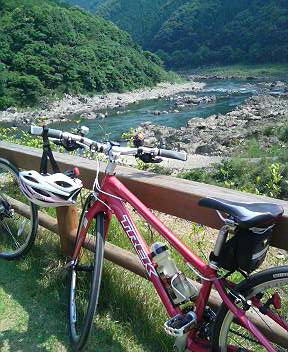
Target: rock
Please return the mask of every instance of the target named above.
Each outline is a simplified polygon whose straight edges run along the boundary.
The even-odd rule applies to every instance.
[[[152,111],[153,115],[157,116],[161,115],[161,112],[159,111],[153,111],[153,113]]]
[[[87,101],[87,98],[83,96],[79,96],[78,98],[79,102],[83,103],[87,103],[88,99]]]
[[[280,81],[275,81],[271,83],[270,87],[273,88],[282,88],[286,87],[286,84],[284,82]]]
[[[185,96],[180,96],[176,97],[175,106],[179,107],[183,107],[193,105],[205,104],[206,103],[211,103],[216,101],[216,96],[203,96],[198,97],[194,95],[183,95]]]
[[[162,126],[158,126],[154,125],[150,122],[143,125],[143,130],[145,135],[149,136],[149,140],[156,146],[161,142],[169,149],[175,149],[180,148],[190,153],[194,153],[205,155],[220,156],[228,156],[250,137],[260,132],[263,128],[263,121],[265,118],[265,124],[270,122],[273,126],[278,121],[283,125],[288,119],[288,110],[287,97],[283,95],[275,97],[268,95],[259,95],[247,99],[244,103],[225,115],[218,114],[212,115],[206,119],[200,118],[193,118],[188,121],[185,127],[178,129]],[[264,143],[276,143],[271,139]]]
[[[204,124],[199,124],[201,125],[197,125],[196,127],[198,130],[202,130],[206,129],[207,126]]]
[[[202,144],[204,145],[199,145],[195,150],[195,154],[203,154],[201,155],[206,154],[211,155],[215,150],[215,146],[214,146],[211,144]]]
[[[13,114],[17,112],[17,108],[15,107],[9,107],[6,111]]]

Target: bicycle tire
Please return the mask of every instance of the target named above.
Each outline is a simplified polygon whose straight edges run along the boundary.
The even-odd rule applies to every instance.
[[[0,186],[1,190],[0,195],[0,200],[1,204],[4,202],[8,203],[9,207],[13,208],[13,205],[10,205],[12,198],[25,203],[30,207],[30,219],[24,217],[23,215],[14,213],[14,214],[8,217],[0,215],[0,258],[8,260],[13,260],[18,259],[26,254],[30,249],[34,243],[38,227],[38,210],[37,206],[28,200],[21,191],[19,185],[19,171],[17,167],[6,159],[0,158]],[[11,243],[19,247],[15,250],[4,248],[12,246],[7,238],[12,239]],[[14,235],[11,229],[7,223],[8,219],[11,226],[13,226]],[[23,238],[23,244],[19,245],[20,237]],[[29,229],[26,225],[28,220],[30,220],[30,224]],[[20,224],[18,228],[13,225]],[[27,228],[27,237],[25,238],[25,234]],[[22,219],[26,219],[21,222],[19,221]],[[17,232],[17,240],[16,237],[16,230]]]
[[[245,329],[238,324],[233,319],[233,315],[223,303],[220,308],[216,317],[212,337],[212,352],[227,352],[230,348],[226,345],[235,347],[240,351],[266,351],[266,349]],[[257,296],[259,297],[263,296],[260,300],[263,304],[269,296],[272,297],[273,293],[283,290],[284,297],[281,301],[282,303],[281,312],[285,311],[285,315],[286,324],[288,324],[288,266],[271,268],[255,274],[249,278],[241,282],[234,290],[247,299],[250,299]],[[258,309],[252,304],[252,313],[256,313],[271,331],[262,332],[272,345],[276,351],[288,351],[288,331],[274,322],[273,328],[276,326],[283,335],[281,338],[276,340],[273,335],[273,331],[270,318],[265,315],[260,313]],[[240,340],[244,334],[244,330],[247,341]],[[237,342],[236,346],[230,344],[229,341]],[[251,347],[253,342],[256,346]],[[265,297],[266,289],[268,291]],[[267,322],[264,319],[266,316]],[[251,308],[248,310],[251,312]]]
[[[104,237],[104,214],[102,213],[96,215],[95,233],[96,235],[95,242],[95,249],[93,253],[93,268],[90,276],[88,271],[87,271],[90,283],[90,287],[87,299],[87,308],[84,308],[84,316],[78,319],[77,313],[82,307],[79,308],[79,305],[82,305],[85,298],[81,300],[81,281],[79,291],[80,296],[76,303],[77,289],[77,280],[86,280],[80,274],[81,272],[85,272],[84,267],[86,263],[81,263],[81,254],[77,259],[75,267],[71,268],[70,279],[69,302],[68,316],[69,328],[69,336],[71,345],[74,351],[80,351],[85,345],[89,336],[93,321],[93,317],[95,313],[98,301],[101,283],[102,271],[104,252],[104,246],[105,242]],[[80,224],[83,222],[89,201],[86,201],[80,220]],[[81,227],[79,225],[77,237],[78,238]],[[82,324],[78,322],[82,319]]]

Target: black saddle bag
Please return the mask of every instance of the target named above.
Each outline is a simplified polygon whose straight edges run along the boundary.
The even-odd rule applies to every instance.
[[[242,270],[248,273],[250,273],[258,268],[263,262],[267,253],[272,235],[273,230],[272,226],[265,229],[237,229],[232,237],[226,241],[221,250],[218,260],[219,266],[229,271]]]

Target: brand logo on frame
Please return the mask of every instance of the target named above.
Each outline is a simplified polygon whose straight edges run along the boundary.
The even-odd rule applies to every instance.
[[[86,229],[88,224],[88,220],[85,216],[83,223],[83,227]]]
[[[158,277],[158,275],[151,261],[147,255],[146,254],[140,242],[133,224],[131,222],[128,216],[127,215],[123,215],[123,219],[121,222],[122,226],[124,230],[127,234],[133,245],[137,253],[149,276],[150,278],[153,274],[154,275]]]

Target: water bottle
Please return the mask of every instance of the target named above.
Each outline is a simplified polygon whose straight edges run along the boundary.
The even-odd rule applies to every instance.
[[[151,247],[151,256],[153,260],[157,265],[157,271],[170,297],[173,301],[175,305],[181,304],[188,300],[189,300],[198,295],[198,289],[186,278],[184,274],[179,271],[173,259],[171,258],[170,253],[166,245],[162,243],[156,242]]]

